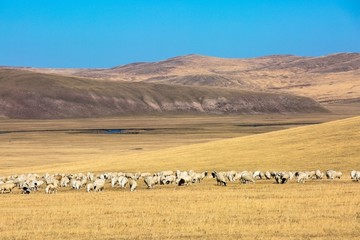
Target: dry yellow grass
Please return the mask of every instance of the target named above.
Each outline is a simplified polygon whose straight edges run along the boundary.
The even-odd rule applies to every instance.
[[[231,184],[227,187],[216,187],[213,179],[208,179],[203,183],[186,187],[156,187],[152,190],[142,190],[143,186],[136,192],[108,188],[102,193],[93,193],[63,191],[55,195],[46,195],[41,192],[31,195],[10,194],[1,196],[1,203],[0,208],[1,216],[0,221],[1,239],[358,239],[360,216],[359,184],[348,181],[334,181],[308,182],[304,185],[300,184],[277,185],[263,182],[252,185],[240,185],[236,183]]]
[[[333,122],[205,143],[184,145],[188,137],[203,141],[199,136],[189,135],[179,139],[177,146],[166,149],[152,149],[140,154],[128,154],[114,156],[112,152],[98,159],[100,151],[86,161],[80,160],[85,156],[92,156],[77,151],[83,143],[73,149],[69,143],[69,155],[64,157],[74,156],[73,162],[45,165],[42,158],[39,166],[19,167],[8,169],[2,168],[1,173],[49,172],[108,171],[152,171],[179,168],[201,170],[224,169],[275,170],[312,169],[319,168],[323,170],[330,168],[344,171],[345,178],[341,180],[308,181],[304,184],[291,183],[286,185],[273,184],[273,181],[259,181],[255,184],[243,185],[231,183],[226,187],[216,186],[214,179],[206,179],[201,183],[185,187],[167,186],[157,186],[152,190],[147,190],[141,181],[136,192],[110,188],[108,183],[103,193],[85,193],[84,188],[78,192],[68,189],[60,189],[59,193],[54,195],[44,195],[43,191],[28,195],[22,195],[18,193],[0,195],[0,239],[357,239],[360,228],[360,184],[350,181],[347,171],[353,168],[359,169],[360,151],[360,116]],[[159,134],[157,140],[170,140],[164,135]],[[52,135],[46,135],[39,143],[44,142]],[[225,137],[221,134],[212,132],[213,136]],[[89,143],[88,148],[95,147],[96,143]],[[52,153],[44,149],[45,157]],[[181,137],[181,131],[172,136]],[[29,135],[29,145],[34,146]],[[2,157],[3,168],[6,158]],[[63,150],[56,154],[63,154]]]
[[[147,152],[179,146],[250,135],[279,130],[310,123],[316,123],[338,118],[345,115],[270,115],[246,116],[147,116],[112,118],[68,120],[44,120],[40,121],[30,120],[0,120],[0,131],[21,131],[16,133],[0,134],[0,173],[15,173],[22,167],[33,167],[32,172],[37,167],[54,164],[71,163],[82,161],[86,161],[89,168],[94,160],[107,161],[111,159],[128,155],[134,153]],[[79,130],[84,129],[110,129],[113,128],[133,128],[137,129],[150,128],[155,130],[136,135],[128,134],[115,135],[107,134],[71,134],[61,131],[69,129]],[[58,132],[23,132],[35,130],[61,130]]]
[[[189,145],[159,150],[149,151],[145,153],[137,153],[113,156],[104,154],[103,158],[96,154],[96,158],[92,157],[85,161],[78,161],[66,164],[54,164],[25,168],[19,167],[15,170],[24,172],[33,171],[41,172],[108,171],[160,171],[166,169],[183,169],[206,170],[212,169],[225,170],[233,169],[264,170],[289,170],[334,169],[346,171],[359,167],[360,155],[360,117],[345,119],[316,125],[294,128],[262,134]],[[8,173],[14,172],[13,168],[3,170]],[[71,151],[67,154],[76,156],[76,153]]]

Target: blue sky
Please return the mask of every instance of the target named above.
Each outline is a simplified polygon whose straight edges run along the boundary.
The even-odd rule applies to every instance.
[[[72,0],[51,1],[47,0],[0,0],[0,65],[44,67],[109,67],[139,61],[157,61],[171,57],[193,53],[212,56],[237,58],[252,57],[274,54],[291,54],[305,56],[317,56],[340,52],[360,52],[360,0],[354,0],[283,0],[256,0],[242,1],[220,0],[216,1],[210,0],[155,1],[147,0],[112,1]]]

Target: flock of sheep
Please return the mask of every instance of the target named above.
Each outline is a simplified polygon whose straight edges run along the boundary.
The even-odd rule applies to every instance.
[[[243,184],[254,183],[259,180],[269,180],[274,179],[276,184],[286,184],[291,180],[295,180],[299,183],[305,183],[305,181],[313,179],[322,179],[325,175],[327,179],[340,179],[343,173],[333,170],[329,170],[324,173],[319,170],[314,171],[292,172],[268,172],[254,171],[256,172],[244,171],[240,172],[234,171],[220,172],[212,171],[210,176],[207,172],[198,173],[192,170],[188,171],[181,171],[177,170],[176,172],[170,171],[162,171],[154,174],[148,173],[129,173],[115,172],[98,174],[90,173],[85,174],[81,173],[75,174],[46,174],[42,176],[35,174],[4,176],[0,177],[0,193],[11,193],[14,188],[18,187],[24,195],[42,189],[47,194],[52,194],[56,193],[58,188],[70,188],[75,190],[79,190],[85,188],[87,192],[96,192],[103,191],[107,181],[113,188],[117,187],[124,188],[129,185],[130,191],[135,191],[138,185],[137,182],[142,178],[148,189],[152,188],[156,185],[162,185],[175,184],[181,186],[199,183],[206,177],[212,176],[216,181],[218,185],[226,186],[228,182],[234,182],[238,181]],[[353,181],[360,182],[360,171],[350,171],[350,176]]]

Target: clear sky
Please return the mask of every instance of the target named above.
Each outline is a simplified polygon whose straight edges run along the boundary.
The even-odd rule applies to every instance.
[[[157,61],[171,57],[193,53],[212,56],[237,58],[252,57],[274,54],[292,54],[304,56],[317,56],[340,52],[360,52],[360,0],[221,0],[158,0],[130,0],[126,1],[118,0],[58,0],[0,0],[0,65],[44,67],[109,67],[139,61]]]

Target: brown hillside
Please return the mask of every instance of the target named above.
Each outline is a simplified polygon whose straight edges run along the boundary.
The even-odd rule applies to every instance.
[[[32,71],[106,80],[119,81],[146,82],[203,86],[227,87],[258,91],[281,93],[288,93],[310,97],[320,102],[339,102],[360,97],[360,53],[340,53],[318,57],[301,57],[289,55],[277,55],[246,59],[229,59],[195,55],[189,55],[171,58],[163,61],[148,63],[134,63],[108,69],[31,69]]]
[[[273,94],[221,88],[177,86],[161,84],[139,83],[98,81],[80,78],[34,73],[26,71],[7,69],[0,69],[0,116],[7,118],[63,118],[112,116],[126,114],[138,114],[158,112],[196,112],[219,113],[244,113],[248,114],[261,113],[287,113],[310,112],[322,112],[327,111],[312,99],[284,94]]]

